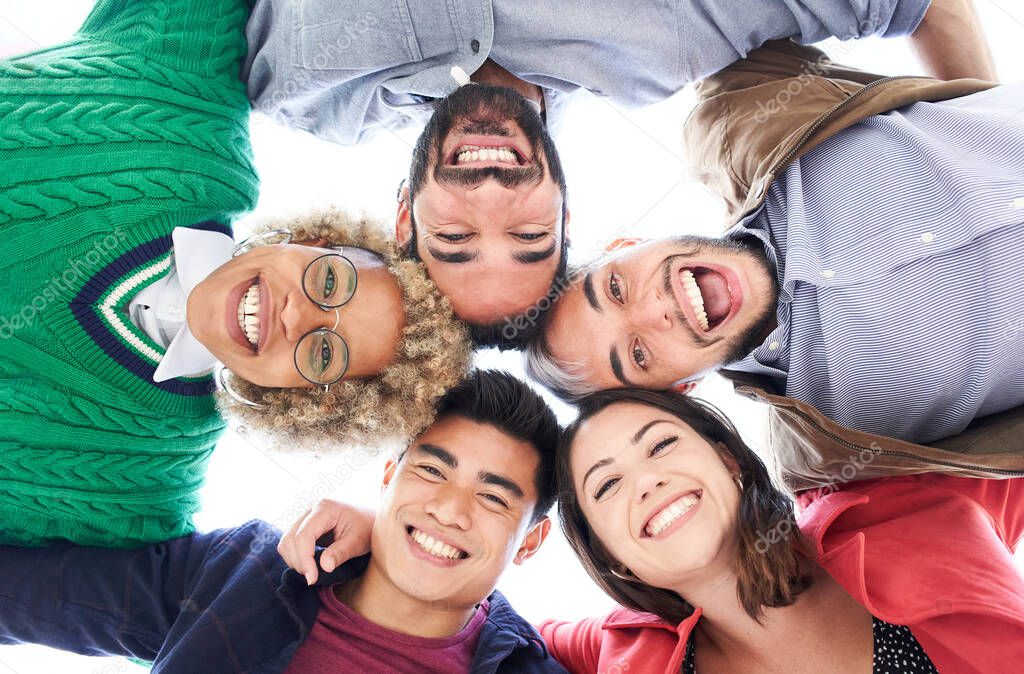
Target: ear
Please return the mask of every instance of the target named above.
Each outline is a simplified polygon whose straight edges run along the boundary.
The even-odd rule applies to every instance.
[[[398,466],[398,459],[394,458],[389,458],[385,466],[385,470],[382,479],[382,492],[386,490],[395,474]]]
[[[739,475],[741,470],[737,462],[728,448],[725,444],[720,441],[716,443],[719,455],[723,463],[733,475]]]
[[[571,241],[570,231],[571,211],[568,207],[566,207],[565,216],[563,224],[563,237],[567,242]]]
[[[408,185],[404,184],[399,191],[398,205],[395,224],[395,238],[400,248],[407,246],[412,237],[412,228],[410,204],[410,195]]]
[[[647,240],[643,238],[618,238],[611,241],[605,248],[606,252],[610,253],[634,246]]]
[[[533,526],[525,538],[521,546],[514,557],[514,563],[519,565],[534,555],[549,534],[551,525],[550,518],[546,516]]]

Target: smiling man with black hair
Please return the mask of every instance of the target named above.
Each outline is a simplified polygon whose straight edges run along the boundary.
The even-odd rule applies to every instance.
[[[551,529],[547,513],[554,501],[553,463],[560,432],[553,413],[527,385],[504,372],[476,372],[441,399],[437,421],[386,466],[381,509],[372,527],[370,552],[337,568],[321,559],[326,574],[290,572],[274,547],[280,534],[266,523],[254,521],[240,527],[185,537],[131,551],[61,545],[42,549],[0,548],[0,644],[37,643],[89,655],[118,654],[154,662],[153,672],[290,672],[380,671],[399,672],[563,672],[532,627],[517,614],[494,585],[509,563],[521,564],[535,553]]]

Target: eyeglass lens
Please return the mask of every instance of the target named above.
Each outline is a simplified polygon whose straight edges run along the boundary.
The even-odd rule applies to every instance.
[[[356,270],[350,261],[341,255],[329,254],[318,258],[308,265],[303,275],[303,286],[306,293],[313,302],[326,308],[337,308],[350,301],[355,292],[357,284],[357,275]]]

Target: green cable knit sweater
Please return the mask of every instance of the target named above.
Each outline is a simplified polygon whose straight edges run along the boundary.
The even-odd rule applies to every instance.
[[[39,545],[65,538],[80,544],[128,547],[188,534],[208,459],[224,425],[215,408],[211,377],[154,383],[151,376],[164,351],[128,321],[125,307],[133,295],[168,270],[173,227],[193,226],[229,232],[230,217],[253,207],[258,191],[247,130],[249,107],[238,73],[245,46],[246,0],[99,0],[81,30],[68,43],[0,62],[0,544]]]

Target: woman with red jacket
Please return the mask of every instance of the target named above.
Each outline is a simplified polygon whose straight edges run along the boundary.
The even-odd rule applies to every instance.
[[[574,623],[547,621],[540,629],[551,651],[570,671],[622,673],[735,672],[999,672],[1015,670],[1024,659],[1024,580],[1014,566],[1012,549],[1024,532],[1024,479],[988,480],[929,474],[847,483],[834,490],[800,494],[802,513],[795,521],[792,501],[774,487],[764,466],[721,413],[695,399],[647,391],[617,390],[595,394],[581,402],[579,419],[567,430],[557,466],[561,518],[569,540],[593,579],[624,607],[607,616]]]

